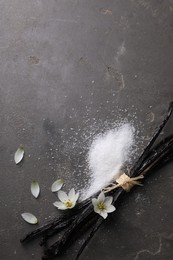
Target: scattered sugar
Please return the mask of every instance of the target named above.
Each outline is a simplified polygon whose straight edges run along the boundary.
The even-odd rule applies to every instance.
[[[135,129],[131,124],[127,123],[122,125],[111,130],[109,130],[102,134],[100,134],[95,138],[90,147],[88,154],[88,165],[89,169],[90,179],[89,187],[84,189],[82,193],[82,200],[92,195],[110,183],[119,176],[121,170],[124,164],[130,161],[132,154],[132,149],[134,145],[135,140],[134,135],[135,137]]]

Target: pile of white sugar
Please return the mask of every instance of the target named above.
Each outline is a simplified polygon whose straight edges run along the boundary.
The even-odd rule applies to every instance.
[[[130,124],[127,123],[97,136],[94,140],[89,150],[88,155],[88,164],[89,168],[90,180],[88,187],[84,190],[82,195],[83,199],[87,198],[100,190],[109,184],[115,179],[119,176],[121,168],[125,163],[129,162],[131,158],[132,150],[134,143],[134,139],[135,131],[134,127]]]

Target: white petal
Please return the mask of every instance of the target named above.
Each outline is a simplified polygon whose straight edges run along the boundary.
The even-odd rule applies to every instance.
[[[63,191],[59,190],[61,191],[58,191],[58,199],[59,197],[60,201],[65,202],[67,199],[68,201],[68,198],[67,194]]]
[[[116,210],[116,209],[113,205],[109,205],[109,208],[108,206],[106,210],[109,214],[110,213]]]
[[[98,205],[94,206],[94,212],[98,213],[99,215],[101,212],[101,210],[96,206]]]
[[[37,224],[38,222],[38,220],[33,214],[29,213],[22,213],[21,215],[24,220],[28,223],[33,224]]]
[[[108,215],[106,211],[101,211],[100,214],[104,219],[106,219]]]
[[[56,192],[60,190],[62,187],[64,183],[65,182],[61,179],[56,180],[53,184],[52,183],[51,190],[52,192]]]
[[[75,191],[73,187],[69,192],[68,195],[69,199],[73,201],[75,197]]]
[[[79,197],[79,192],[78,191],[75,195],[74,200],[75,204],[78,199]]]
[[[64,203],[57,201],[52,204],[56,207],[58,207],[64,205]]]
[[[40,192],[40,188],[38,182],[34,181],[31,183],[31,191],[32,195],[36,198],[38,197]]]
[[[66,205],[61,202],[54,202],[53,205],[59,209],[64,210],[68,208],[65,206]]]
[[[110,205],[111,205],[112,201],[113,201],[113,197],[111,196],[107,196],[109,197],[106,197],[104,202],[107,207]]]
[[[98,202],[101,202],[105,200],[105,196],[103,192],[101,192],[98,197]]]
[[[21,162],[24,156],[24,149],[22,145],[20,145],[20,146],[15,153],[14,158],[15,163],[17,164]]]
[[[96,198],[92,198],[92,202],[93,206],[96,206],[98,204],[98,200]]]

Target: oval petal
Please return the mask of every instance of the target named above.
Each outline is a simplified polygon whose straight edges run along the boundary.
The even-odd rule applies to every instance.
[[[107,209],[105,210],[109,213],[114,212],[116,209],[113,205],[109,205]]]
[[[38,222],[38,220],[33,214],[29,213],[22,213],[21,215],[24,220],[28,223],[33,224],[37,224]]]
[[[79,192],[78,191],[75,195],[74,200],[75,204],[78,199],[79,197]]]
[[[52,183],[51,190],[52,192],[56,192],[60,190],[62,187],[64,183],[65,182],[61,179],[56,180],[53,184]]]
[[[99,214],[105,219],[106,219],[108,215],[106,211],[101,211]]]
[[[98,202],[99,202],[103,201],[104,203],[105,197],[105,196],[103,192],[101,192],[98,197]]]
[[[62,203],[63,202],[64,202],[68,200],[68,198],[67,194],[63,191],[59,190],[61,191],[58,191],[58,197]]]
[[[96,198],[92,198],[92,202],[93,206],[96,206],[97,204],[97,199]]]
[[[66,205],[61,202],[57,202],[59,201],[53,203],[53,205],[59,209],[62,210],[64,210],[68,208],[65,206]]]
[[[17,164],[21,162],[24,156],[24,148],[21,144],[20,146],[15,153],[14,158],[15,163]]]
[[[94,212],[98,213],[99,215],[101,211],[97,206],[96,206],[94,206]]]
[[[69,192],[68,195],[69,199],[73,201],[75,197],[75,191],[73,187]]]
[[[36,198],[38,198],[40,192],[40,188],[38,182],[34,181],[32,181],[31,186],[31,191],[32,195]]]
[[[105,206],[110,206],[113,200],[113,197],[111,196],[107,196],[109,197],[105,197],[105,201],[103,202],[107,205]]]

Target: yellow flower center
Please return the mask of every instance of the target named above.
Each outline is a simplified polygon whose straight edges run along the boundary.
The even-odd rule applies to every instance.
[[[100,202],[97,206],[99,210],[105,210],[106,208],[105,204],[102,202]]]
[[[73,203],[69,200],[64,203],[67,208],[71,208],[73,205]]]

